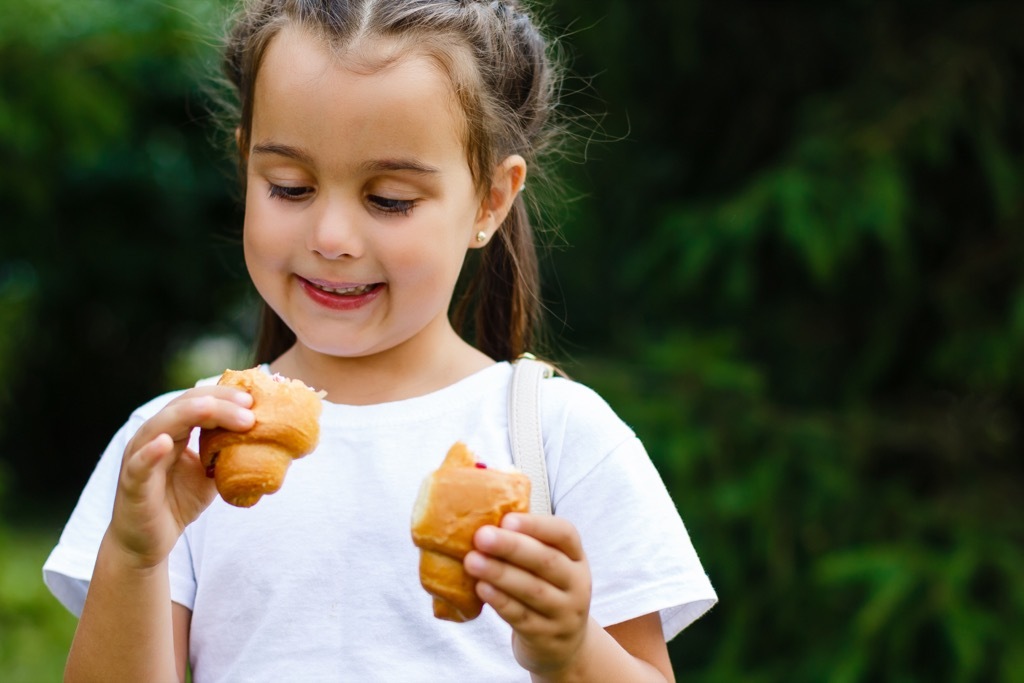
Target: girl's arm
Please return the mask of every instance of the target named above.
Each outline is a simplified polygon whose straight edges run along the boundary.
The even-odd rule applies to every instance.
[[[553,516],[508,514],[499,527],[483,527],[474,538],[475,550],[467,555],[465,565],[468,572],[479,580],[478,593],[513,629],[513,650],[518,663],[529,671],[535,683],[602,682],[673,682],[674,678],[658,615],[650,614],[604,629],[589,616],[591,589],[590,571],[578,533],[569,521]]]
[[[664,634],[660,614],[652,613],[622,623],[608,626],[605,630],[628,652],[635,657],[648,663],[663,675],[666,681],[673,683],[675,679]]]
[[[184,680],[184,667],[188,622],[170,600],[168,557],[181,532],[209,505],[216,493],[212,480],[208,479],[197,455],[186,447],[194,427],[221,427],[242,431],[252,428],[251,395],[228,387],[203,387],[184,393],[144,424],[125,448],[110,524],[102,540],[82,614],[73,640],[65,672],[65,681],[143,681],[159,683]]]
[[[66,683],[81,681],[151,681],[155,683],[184,682],[184,671],[177,672],[169,583],[166,561],[150,567],[142,567],[117,549],[108,532],[102,541],[85,605],[70,651],[65,674]]]
[[[533,681],[649,681],[657,683],[674,683],[675,679],[662,630],[660,616],[655,612],[602,629],[595,621],[589,619],[586,635],[576,657],[577,665],[560,674],[549,677],[533,675]]]
[[[178,603],[172,603],[172,618],[174,639],[175,661],[180,683],[184,683],[189,662],[189,639],[192,610]]]
[[[136,592],[145,599],[166,590],[166,566],[163,572],[155,572],[140,577],[129,574],[126,581],[118,582],[115,576],[110,576],[111,581],[103,581],[100,586],[116,586],[115,595],[104,598],[97,597],[93,604],[107,603],[110,609],[97,611],[94,627],[87,631],[76,632],[75,642],[82,657],[87,658],[97,650],[88,646],[89,633],[106,633],[115,646],[134,651],[141,657],[145,657],[148,668],[137,680],[155,681],[168,680],[184,683],[188,664],[188,651],[191,610],[178,603],[169,603],[171,618],[171,638],[173,642],[172,664],[165,662],[167,654],[162,646],[167,641],[166,636],[156,639],[149,649],[134,635],[159,630],[163,626],[161,618],[150,624],[147,616],[161,613],[164,604],[157,602],[145,608],[136,601],[123,599]],[[86,663],[72,667],[70,657],[66,680],[76,680],[73,673],[84,668],[99,670],[109,666],[102,663]],[[129,618],[118,618],[104,629],[100,624],[105,614],[122,614]],[[143,585],[154,579],[161,585],[147,587]],[[173,669],[177,675],[171,679],[165,676]],[[118,610],[114,605],[114,601],[125,601]],[[98,558],[96,572],[103,572]],[[141,579],[140,585],[130,586],[137,579]]]

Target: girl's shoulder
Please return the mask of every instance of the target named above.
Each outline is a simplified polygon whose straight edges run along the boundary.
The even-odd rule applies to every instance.
[[[554,376],[543,381],[541,390],[542,404],[546,409],[551,408],[567,412],[572,414],[579,419],[588,419],[600,421],[621,421],[615,410],[603,396],[590,386],[579,381],[559,376]]]
[[[541,380],[540,391],[540,405],[545,425],[556,423],[565,426],[573,425],[585,429],[607,427],[620,431],[625,425],[608,402],[596,390],[580,381],[556,374]],[[515,378],[513,363],[503,361],[476,376],[482,381],[462,383],[469,391],[470,400],[475,401],[483,400],[482,395],[486,393],[502,403],[511,396],[511,385]],[[480,396],[471,396],[478,391]]]
[[[542,416],[542,429],[546,443],[558,442],[565,448],[589,452],[599,459],[625,442],[635,440],[636,433],[617,413],[603,396],[591,387],[579,381],[556,376],[542,380],[540,394],[540,401]]]
[[[554,376],[544,380],[542,386],[542,396],[545,402],[549,402],[555,405],[571,407],[583,412],[589,413],[614,414],[613,410],[604,397],[591,387],[579,381],[561,376]]]

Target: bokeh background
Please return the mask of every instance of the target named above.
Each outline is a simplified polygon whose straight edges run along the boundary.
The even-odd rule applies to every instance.
[[[572,73],[564,95],[575,125],[573,139],[555,164],[565,189],[547,213],[546,295],[554,354],[574,377],[597,388],[646,441],[720,594],[721,604],[670,644],[679,680],[711,682],[1024,681],[1024,66],[1024,2],[975,1],[554,0],[541,8]],[[75,622],[42,587],[39,568],[104,445],[133,407],[157,394],[246,361],[254,314],[237,243],[240,221],[230,148],[211,113],[210,80],[225,6],[215,0],[5,0],[0,27],[0,679],[10,683],[58,680]]]

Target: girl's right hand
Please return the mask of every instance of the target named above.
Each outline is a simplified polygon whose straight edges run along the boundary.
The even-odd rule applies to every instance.
[[[150,568],[164,561],[186,526],[197,518],[216,496],[214,481],[208,477],[198,455],[187,446],[193,428],[220,428],[244,432],[253,426],[255,419],[250,407],[252,403],[252,395],[237,389],[215,385],[194,388],[171,401],[159,412],[143,424],[127,445],[123,459],[110,527],[108,533],[129,562],[140,568]]]

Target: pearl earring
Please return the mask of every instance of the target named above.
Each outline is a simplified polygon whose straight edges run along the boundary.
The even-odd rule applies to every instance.
[[[480,231],[476,234],[475,238],[478,243],[482,243],[486,242],[488,236],[486,232]]]

